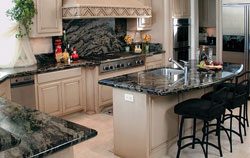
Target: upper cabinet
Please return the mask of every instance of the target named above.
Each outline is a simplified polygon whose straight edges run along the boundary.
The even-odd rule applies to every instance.
[[[131,31],[135,31],[136,29],[136,31],[147,30],[151,30],[152,22],[151,24],[152,20],[152,17],[148,18],[131,18],[127,19],[127,30]],[[145,5],[146,6],[152,7],[152,3],[151,0],[137,0],[139,1]]]
[[[137,18],[135,19],[127,19],[127,30],[133,31],[135,30],[139,31],[144,30],[150,30],[152,25],[151,24],[151,18]]]
[[[172,17],[177,18],[190,18],[190,0],[172,0],[172,3],[173,7],[172,5],[173,10],[172,13]]]
[[[200,27],[216,27],[216,0],[199,0],[199,23]]]
[[[62,0],[34,0],[35,6],[37,10],[37,14],[35,16],[33,21],[33,25],[30,33],[30,37],[43,37],[54,36],[58,36],[62,35]]]

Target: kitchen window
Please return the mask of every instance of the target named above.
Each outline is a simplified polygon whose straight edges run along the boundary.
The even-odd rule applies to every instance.
[[[32,65],[36,63],[36,61],[31,49],[28,37],[24,37],[21,39],[17,39],[15,36],[18,27],[16,22],[10,20],[10,19],[11,18],[6,16],[6,11],[13,6],[13,4],[11,0],[7,0],[3,1],[0,1],[0,27],[1,25],[0,34],[0,44],[1,48],[0,59],[0,68],[8,68],[16,66],[25,66]]]

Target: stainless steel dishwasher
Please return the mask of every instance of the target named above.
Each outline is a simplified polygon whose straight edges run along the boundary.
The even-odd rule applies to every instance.
[[[34,75],[30,75],[28,76],[16,77],[11,79],[11,99],[12,101],[20,104],[21,105],[30,107],[35,108],[36,108],[35,90],[34,79]]]

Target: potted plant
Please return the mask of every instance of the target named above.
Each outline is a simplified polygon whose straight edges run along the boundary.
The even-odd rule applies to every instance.
[[[149,42],[150,42],[152,37],[150,37],[152,36],[148,34],[144,34],[143,37],[143,43],[144,41],[143,45],[143,49],[145,53],[148,53],[149,51]]]
[[[130,45],[131,45],[133,40],[131,36],[132,35],[127,35],[124,37],[124,41],[125,41],[127,45],[125,47],[125,51],[128,52],[130,51]]]
[[[10,18],[18,23],[18,31],[16,34],[16,38],[21,38],[26,35],[28,35],[31,29],[31,24],[32,26],[33,22],[32,20],[36,13],[37,13],[35,8],[33,0],[12,0],[12,1],[14,4],[13,8],[7,10],[6,15],[10,17]]]

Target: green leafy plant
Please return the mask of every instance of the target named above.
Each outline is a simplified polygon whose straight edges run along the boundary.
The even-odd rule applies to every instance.
[[[17,38],[21,38],[26,35],[28,35],[31,29],[30,25],[34,24],[33,23],[32,19],[35,15],[37,12],[35,7],[34,4],[33,0],[13,0],[11,1],[15,4],[13,8],[7,10],[6,15],[11,18],[11,20],[18,22],[18,31],[16,35]]]

